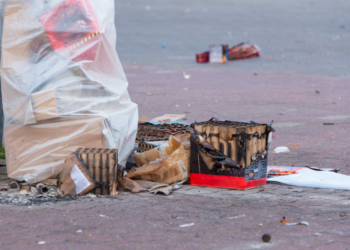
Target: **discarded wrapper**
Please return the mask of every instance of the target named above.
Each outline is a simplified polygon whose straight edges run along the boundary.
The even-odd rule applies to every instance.
[[[212,63],[224,63],[228,61],[228,46],[226,43],[225,45],[221,44],[213,44],[215,45],[210,45],[209,54],[209,62]]]
[[[57,187],[59,184],[59,179],[44,179],[46,180],[42,180],[41,183],[55,186]]]
[[[20,186],[20,190],[24,190],[30,192],[31,190],[31,185],[27,183],[21,183]]]
[[[209,51],[202,53],[196,55],[196,59],[197,63],[208,63],[209,61]]]
[[[223,63],[229,60],[245,59],[248,58],[255,57],[259,57],[260,55],[260,49],[257,45],[253,45],[246,43],[248,42],[243,42],[237,45],[236,45],[229,49],[227,45],[211,45],[210,47],[210,51],[204,52],[196,55],[196,59],[197,63]]]
[[[245,59],[253,57],[259,57],[260,55],[260,50],[258,46],[256,45],[252,45],[248,44],[245,42],[244,42],[234,46],[228,51],[229,59],[230,60]]]
[[[71,195],[83,195],[89,192],[95,188],[94,181],[91,179],[89,170],[86,167],[84,162],[78,157],[78,153],[73,153],[65,160],[65,165],[60,175],[59,182],[60,180],[60,189],[62,193],[62,196]]]
[[[142,192],[147,191],[152,194],[159,194],[168,195],[175,189],[179,189],[181,186],[183,182],[176,183],[172,185],[168,185],[168,184],[154,182],[141,180],[132,180],[124,176],[123,180],[125,188],[129,190],[134,193]]]

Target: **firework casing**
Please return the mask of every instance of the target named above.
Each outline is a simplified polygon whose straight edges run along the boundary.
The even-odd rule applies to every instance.
[[[210,126],[214,127],[219,126],[220,142],[226,142],[221,138],[226,136],[228,146],[227,153],[224,145],[220,149],[221,153],[228,156],[234,161],[238,163],[241,167],[240,169],[235,169],[231,171],[227,171],[227,169],[214,169],[208,165],[208,160],[204,159],[195,141],[191,138],[191,174],[190,181],[191,185],[207,186],[240,189],[245,189],[265,185],[267,182],[267,160],[268,154],[267,149],[259,153],[258,140],[260,140],[262,144],[261,148],[267,148],[268,138],[273,129],[266,124],[260,124],[224,121],[209,121],[199,123],[204,126]],[[260,130],[261,127],[265,134],[259,134]],[[224,127],[228,129],[226,134]],[[195,124],[190,125],[195,128]]]
[[[96,184],[96,188],[92,192],[96,194],[107,195],[116,195],[118,186],[117,177],[118,150],[114,149],[98,148],[80,148],[75,151],[81,156],[88,154],[87,162],[89,162],[89,169],[92,169],[94,171],[90,171],[92,180],[93,178]]]
[[[224,155],[229,156],[228,136],[228,127],[222,126],[219,127],[220,146],[220,150]]]
[[[220,147],[219,132],[219,126],[212,126],[210,137],[211,139],[211,144],[215,149],[220,151]]]

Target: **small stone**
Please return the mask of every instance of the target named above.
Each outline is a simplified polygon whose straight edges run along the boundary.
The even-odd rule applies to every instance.
[[[22,190],[18,193],[21,195],[25,195],[28,194],[28,191],[24,190]]]
[[[269,242],[271,239],[271,235],[269,234],[264,234],[262,237],[263,242]]]

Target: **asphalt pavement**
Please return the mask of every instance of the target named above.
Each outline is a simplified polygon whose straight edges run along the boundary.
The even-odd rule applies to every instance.
[[[318,75],[331,76],[350,76],[350,48],[349,44],[350,36],[350,2],[345,0],[297,0],[293,1],[283,0],[278,1],[268,0],[218,0],[214,1],[204,0],[197,1],[175,0],[166,2],[157,0],[150,0],[146,1],[136,0],[129,1],[121,0],[116,2],[116,23],[118,36],[117,47],[123,65],[169,66],[184,69],[191,67],[206,69],[213,68],[222,68],[232,71],[242,71],[272,73]],[[201,65],[195,63],[195,54],[208,50],[210,44],[220,43],[234,45],[246,40],[257,45],[261,48],[261,58],[231,62],[225,65]]]
[[[350,175],[350,164],[348,135],[350,131],[349,97],[350,93],[350,48],[348,43],[350,36],[350,2],[338,0],[300,1],[244,0],[190,1],[131,1],[119,0],[116,5],[116,19],[118,35],[117,49],[128,79],[131,99],[139,105],[140,116],[154,117],[168,113],[186,113],[185,122],[204,121],[214,116],[223,119],[270,123],[273,119],[275,130],[272,147],[288,146],[290,153],[276,154],[270,151],[268,157],[269,165],[315,166],[325,168],[340,168],[342,174]],[[169,196],[123,193],[113,198],[100,198],[20,207],[0,204],[0,235],[1,249],[286,249],[350,249],[349,218],[350,212],[349,191],[269,184],[263,187],[242,191],[214,188],[203,188],[186,185]],[[236,44],[247,39],[261,48],[261,57],[230,62],[222,65],[196,64],[195,54],[207,50],[210,44],[219,43]],[[280,222],[284,216],[291,222],[307,221],[309,225],[288,226]],[[268,232],[272,237],[269,243],[262,242],[261,237]],[[183,77],[183,73],[191,76],[188,80]],[[322,125],[331,122],[335,125]]]

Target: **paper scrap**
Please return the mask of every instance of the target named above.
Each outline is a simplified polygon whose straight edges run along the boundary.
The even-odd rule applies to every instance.
[[[76,164],[75,164],[72,169],[71,173],[71,177],[74,182],[76,186],[76,194],[80,194],[80,193],[91,185],[91,184],[81,171]]]
[[[297,223],[287,223],[285,224],[289,226],[292,225],[302,225],[309,226],[309,223],[304,221]]]
[[[278,147],[274,149],[274,152],[277,153],[285,153],[290,152],[288,148],[289,147]]]
[[[189,227],[194,225],[194,223],[189,223],[191,224],[185,224],[179,226],[181,227]]]

